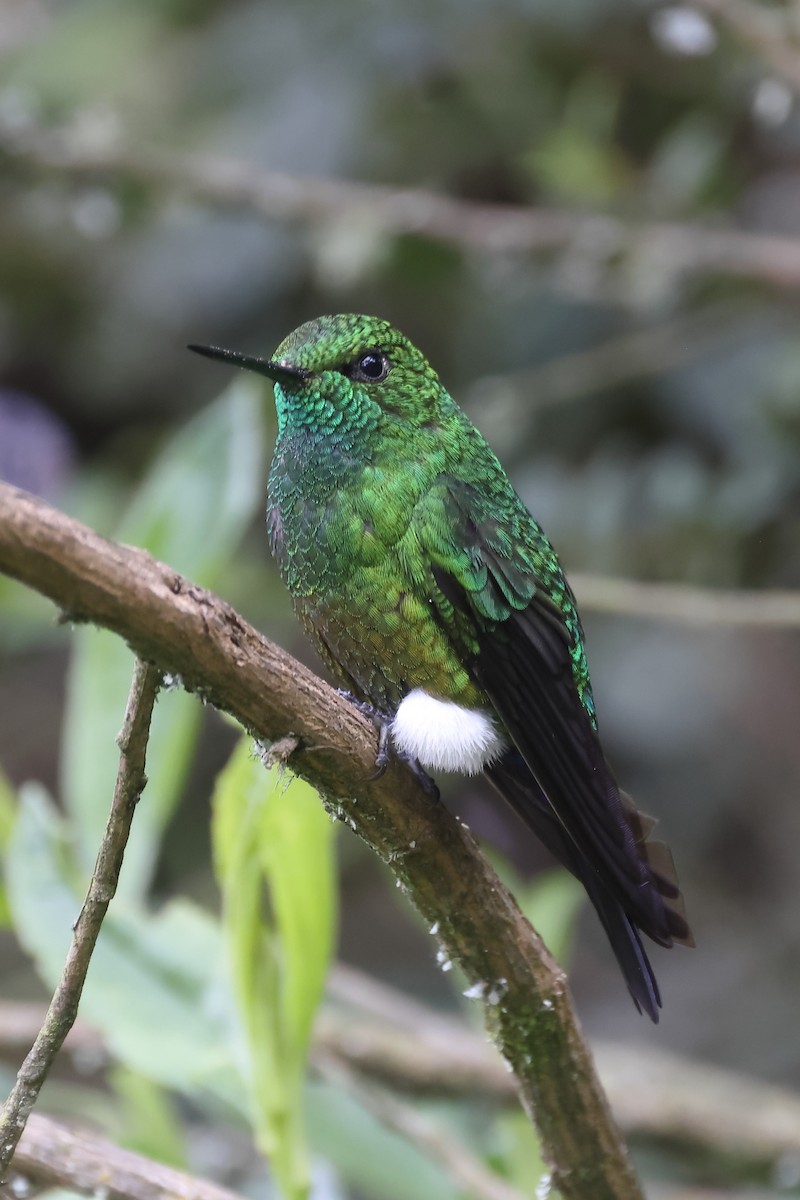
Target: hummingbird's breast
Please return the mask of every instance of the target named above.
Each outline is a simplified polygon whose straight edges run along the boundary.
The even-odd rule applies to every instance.
[[[392,713],[413,688],[468,706],[486,704],[436,619],[428,592],[432,581],[413,529],[413,510],[429,483],[423,470],[404,471],[380,462],[353,464],[345,473],[322,461],[312,470],[299,470],[296,457],[289,463],[286,448],[276,448],[268,495],[268,525],[271,547],[302,623],[328,666],[345,686],[384,711]]]

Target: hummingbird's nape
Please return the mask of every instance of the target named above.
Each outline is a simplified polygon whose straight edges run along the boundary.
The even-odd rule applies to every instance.
[[[310,374],[307,370],[274,360],[268,360],[217,347],[190,344],[186,347],[191,351],[210,359],[222,361],[257,373],[275,382],[296,382],[304,380]]]
[[[648,838],[653,824],[617,785],[600,741],[581,624],[574,598],[554,549],[511,485],[497,457],[444,387],[424,355],[395,328],[376,317],[338,313],[307,322],[284,340],[271,361],[209,347],[189,347],[201,354],[258,372],[277,383],[278,435],[268,486],[268,530],[271,547],[304,626],[339,683],[372,712],[397,754],[422,769],[483,773],[495,790],[587,890],[637,1008],[656,1022],[662,998],[640,935],[664,947],[693,944],[669,849]]]

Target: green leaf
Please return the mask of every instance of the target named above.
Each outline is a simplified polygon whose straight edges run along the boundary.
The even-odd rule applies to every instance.
[[[587,897],[581,884],[565,869],[557,867],[539,874],[533,881],[525,881],[506,858],[490,848],[486,853],[501,879],[511,890],[525,915],[542,938],[551,953],[562,966],[568,966],[578,916]]]
[[[548,1194],[544,1183],[549,1173],[543,1158],[536,1132],[525,1113],[518,1110],[508,1110],[498,1114],[495,1126],[495,1136],[499,1144],[499,1160],[494,1164],[521,1196]]]
[[[330,1084],[313,1083],[308,1090],[309,1123],[315,1149],[335,1164],[337,1173],[356,1194],[379,1200],[463,1200],[464,1193],[452,1182],[445,1169],[406,1138],[383,1125],[359,1100]]]
[[[163,1088],[146,1077],[125,1067],[116,1067],[110,1073],[110,1083],[120,1103],[119,1127],[115,1135],[116,1139],[127,1148],[152,1159],[185,1170],[188,1165],[184,1133],[173,1101]]]
[[[16,796],[13,787],[4,772],[0,768],[0,855],[4,854],[9,844],[16,818],[17,806]],[[11,922],[11,915],[3,871],[0,867],[0,927],[8,927]]]
[[[213,587],[221,577],[258,505],[263,485],[262,423],[258,389],[248,380],[239,381],[166,443],[114,534],[119,540],[145,548],[202,586]],[[132,653],[116,636],[102,630],[78,630],[69,677],[62,763],[64,804],[74,820],[79,859],[87,870],[92,866],[112,796],[118,760],[115,738],[122,721],[133,665]],[[151,782],[139,808],[120,883],[121,896],[141,899],[149,884],[163,831],[177,804],[192,760],[202,714],[196,699],[176,689],[159,699],[148,749],[148,775]]]
[[[20,654],[31,647],[40,647],[50,641],[55,642],[63,632],[54,627],[52,603],[46,598],[6,576],[0,576],[0,650],[5,655]]]
[[[10,840],[16,818],[17,808],[16,796],[12,784],[4,772],[0,768],[0,852],[4,851]]]
[[[210,1095],[245,1113],[246,1107],[234,1061],[235,1021],[223,974],[224,958],[219,926],[213,918],[186,900],[171,902],[154,917],[115,900],[103,924],[81,1001],[81,1017],[102,1032],[112,1054],[129,1068],[163,1084],[199,1096]],[[20,813],[7,854],[8,896],[20,942],[33,957],[44,979],[53,987],[60,976],[88,879],[79,879],[61,821],[50,798],[39,784],[28,784],[20,789]]]
[[[309,1194],[310,1180],[302,1104],[308,1046],[333,948],[336,920],[334,829],[314,790],[298,779],[288,781],[278,768],[267,772],[253,755],[250,739],[243,738],[218,780],[215,792],[212,834],[217,874],[221,889],[232,976],[245,1039],[257,1141],[268,1159],[286,1197],[301,1200]]]
[[[583,887],[572,875],[562,868],[555,868],[542,874],[531,884],[519,886],[515,891],[518,903],[544,941],[551,953],[561,965],[566,965],[569,960],[578,916],[586,898]]]

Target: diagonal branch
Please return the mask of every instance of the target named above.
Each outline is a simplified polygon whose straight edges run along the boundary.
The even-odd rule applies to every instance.
[[[0,569],[48,596],[73,620],[95,622],[121,635],[140,658],[182,678],[185,686],[229,713],[263,742],[294,732],[300,744],[291,765],[320,792],[327,807],[348,822],[390,867],[428,924],[435,925],[444,956],[459,964],[469,984],[486,996],[483,1013],[499,1048],[515,1073],[522,1103],[539,1131],[544,1157],[563,1200],[641,1200],[641,1194],[571,1005],[564,975],[482,854],[470,832],[441,805],[431,805],[405,766],[393,761],[383,778],[372,782],[376,743],[372,726],[336,692],[249,626],[229,605],[140,550],[110,542],[36,498],[7,485],[0,485]]]
[[[796,93],[800,93],[800,51],[796,43],[791,42],[788,22],[780,9],[753,3],[749,0],[692,0],[695,6],[720,18],[744,45],[751,49]]]
[[[40,1030],[0,1114],[0,1181],[4,1177],[31,1112],[55,1058],[76,1018],[80,999],[94,948],[109,904],[115,893],[135,807],[146,783],[145,760],[151,717],[161,678],[157,668],[137,660],[122,728],[117,740],[120,748],[120,763],[110,813],[85,901],[73,929],[73,937],[63,972]]]
[[[582,610],[649,619],[660,619],[682,624],[720,628],[783,629],[800,629],[800,590],[752,590],[730,591],[688,585],[654,583],[575,572],[570,572],[570,581]]]
[[[11,1181],[7,1193],[10,1197],[27,1195],[26,1186],[66,1188],[106,1200],[241,1200],[229,1190],[122,1148],[94,1134],[71,1129],[61,1122],[38,1114],[33,1114],[21,1139],[14,1160],[15,1176]],[[13,1185],[21,1180],[18,1189]]]
[[[65,130],[30,126],[20,129],[0,124],[0,164],[9,179],[12,169],[59,177],[80,183],[134,181],[167,195],[184,197],[216,209],[248,213],[259,218],[311,225],[360,221],[370,229],[388,236],[415,235],[488,254],[545,255],[568,251],[597,266],[613,268],[630,261],[673,276],[706,274],[751,279],[773,287],[790,288],[800,283],[800,239],[728,227],[675,222],[644,222],[638,225],[612,214],[471,202],[432,191],[285,174],[210,154],[182,153],[149,145],[129,145],[120,139],[86,138],[79,127]]]

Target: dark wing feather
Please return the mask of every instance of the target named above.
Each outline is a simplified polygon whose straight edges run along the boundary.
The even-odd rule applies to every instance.
[[[661,1000],[658,984],[636,928],[620,903],[603,884],[594,869],[567,834],[517,751],[512,750],[486,769],[486,777],[499,793],[534,831],[545,846],[583,884],[605,930],[636,1007],[657,1023]]]
[[[487,514],[480,490],[444,477],[425,501],[417,517],[419,541],[428,554],[434,606],[467,665],[470,675],[486,694],[533,777],[581,867],[582,880],[588,870],[629,919],[656,942],[666,946],[691,939],[667,850],[647,843],[648,822],[622,794],[604,757],[593,719],[587,677],[581,700],[582,635],[573,600],[551,547],[513,492],[500,521],[495,511]],[[535,830],[542,822],[533,799],[528,813],[519,793],[514,806]]]

